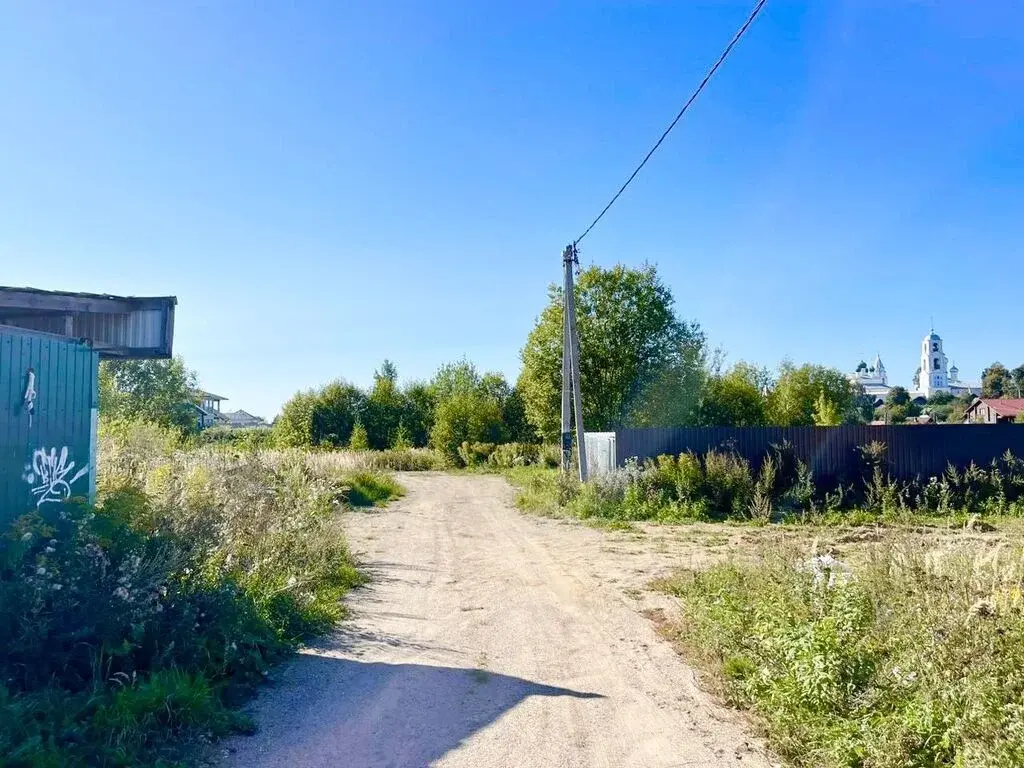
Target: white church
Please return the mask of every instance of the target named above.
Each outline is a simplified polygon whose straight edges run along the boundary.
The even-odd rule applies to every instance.
[[[980,395],[980,386],[959,381],[959,371],[956,365],[949,366],[947,357],[944,352],[942,338],[932,330],[922,341],[919,369],[914,384],[914,388],[910,393],[912,399],[923,402],[938,392],[947,392],[955,396],[968,393]],[[849,377],[852,382],[861,386],[866,394],[873,398],[877,404],[883,403],[891,388],[889,384],[886,369],[877,354],[874,363],[870,366],[862,361],[853,374]]]

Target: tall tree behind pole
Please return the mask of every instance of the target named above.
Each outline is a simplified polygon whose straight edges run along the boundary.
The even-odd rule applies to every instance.
[[[568,295],[568,312],[572,392],[575,420],[577,446],[579,465],[579,474],[581,482],[586,482],[588,475],[588,468],[585,441],[585,435],[582,403],[580,365],[579,342],[576,319],[575,295],[573,290]],[[579,265],[575,243],[570,247],[572,255],[572,266]],[[570,267],[569,274],[569,282],[572,287],[572,271]]]
[[[561,468],[563,474],[567,474],[570,470],[572,441],[571,428],[571,382],[572,378],[571,369],[571,341],[569,315],[569,303],[573,294],[572,274],[573,260],[573,251],[572,246],[567,246],[563,253],[563,332],[562,377],[561,427],[562,457]]]

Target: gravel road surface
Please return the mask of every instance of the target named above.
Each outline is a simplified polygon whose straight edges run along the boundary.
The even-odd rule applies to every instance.
[[[512,505],[513,492],[501,477],[431,474],[403,475],[409,496],[387,509],[350,514],[349,537],[373,583],[351,594],[352,616],[333,637],[325,638],[280,670],[255,703],[256,735],[232,739],[219,747],[224,768],[330,767],[335,768],[490,768],[598,768],[774,765],[737,714],[717,705],[696,686],[694,675],[640,611],[656,607],[672,610],[671,603],[642,589],[649,580],[699,554],[655,536],[605,533],[574,524],[523,516]]]

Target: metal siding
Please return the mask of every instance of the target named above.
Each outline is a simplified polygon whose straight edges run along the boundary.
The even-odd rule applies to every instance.
[[[837,481],[856,475],[862,465],[857,447],[876,441],[886,443],[886,467],[895,476],[908,479],[918,476],[925,478],[943,473],[949,463],[962,468],[972,462],[985,466],[1008,450],[1024,458],[1024,430],[1004,425],[949,425],[877,426],[850,425],[837,427],[738,427],[621,429],[616,432],[616,460],[619,467],[631,458],[648,459],[663,454],[677,454],[690,451],[700,454],[712,449],[733,449],[753,463],[759,464],[771,445],[789,441],[795,454],[809,466],[820,481]]]
[[[173,310],[162,308],[133,309],[123,314],[72,312],[72,338],[76,340],[87,339],[94,343],[102,352],[104,347],[120,348],[131,354],[170,357],[173,337]],[[11,325],[28,330],[65,336],[65,315],[25,315],[10,319]]]
[[[63,494],[59,484],[45,497],[32,495],[32,488],[40,485],[38,477],[31,481],[25,479],[32,469],[34,451],[55,452],[58,463],[63,449],[68,450],[66,465],[56,468],[56,475],[69,484],[81,468],[90,464],[90,425],[91,409],[95,401],[98,354],[84,344],[25,331],[0,329],[0,492],[0,525],[42,503],[46,503]],[[35,370],[37,395],[31,426],[23,401],[27,372],[30,367]],[[71,484],[71,495],[88,495],[95,467],[89,465],[89,471]]]
[[[134,310],[127,314],[101,314],[79,313],[74,316],[75,337],[87,337],[99,343],[131,349],[164,349],[166,341],[164,324],[165,314],[161,309]]]

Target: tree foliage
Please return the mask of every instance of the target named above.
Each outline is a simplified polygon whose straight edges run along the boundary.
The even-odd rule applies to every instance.
[[[858,420],[855,404],[855,389],[847,377],[839,370],[818,365],[806,364],[798,367],[787,361],[781,364],[777,382],[768,397],[767,407],[769,424],[783,426],[814,425],[816,406],[822,396],[828,404],[828,414],[835,413],[840,423]]]
[[[108,418],[146,421],[188,432],[197,430],[197,414],[194,405],[198,403],[196,374],[186,367],[182,358],[178,357],[171,360],[110,360],[101,362],[99,373],[100,405],[101,414]]]
[[[1016,398],[1024,396],[1024,365],[1019,366],[1011,371],[1001,363],[995,362],[982,372],[982,396],[988,398]]]
[[[374,375],[374,384],[365,402],[362,414],[362,423],[365,428],[370,448],[377,450],[382,450],[393,446],[405,411],[405,399],[398,386],[398,369],[390,360],[385,360],[381,367]]]
[[[502,376],[496,374],[480,375],[468,360],[443,366],[438,372],[432,383],[436,405],[429,443],[452,464],[458,464],[462,461],[459,450],[463,443],[497,443],[503,440],[503,415],[500,397],[508,388]]]
[[[886,404],[890,406],[906,406],[910,404],[911,398],[908,391],[903,387],[898,385],[891,388],[886,398]]]
[[[358,388],[340,379],[318,389],[298,393],[285,404],[274,426],[275,439],[278,444],[287,447],[311,447],[318,446],[341,447],[349,444],[354,426],[361,416],[364,408],[365,396]]]
[[[770,377],[767,371],[740,361],[724,374],[713,374],[708,377],[702,394],[697,422],[703,426],[759,426],[767,423],[767,399],[765,393],[770,385]]]
[[[582,272],[575,286],[584,422],[586,429],[601,430],[623,425],[648,426],[694,423],[705,373],[705,338],[698,325],[678,318],[672,294],[650,265],[635,270],[620,265],[607,270],[593,266]],[[523,366],[518,383],[528,420],[543,438],[556,440],[560,430],[563,290],[556,285],[549,289],[549,302],[530,333],[521,354]]]

